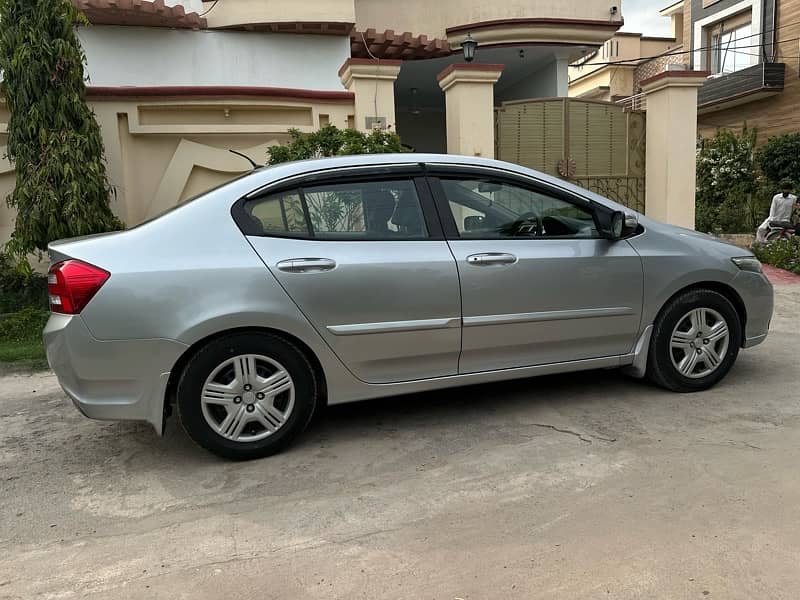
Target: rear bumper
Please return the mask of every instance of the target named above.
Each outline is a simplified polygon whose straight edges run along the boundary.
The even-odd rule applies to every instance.
[[[165,392],[171,368],[188,346],[172,340],[157,339],[137,340],[98,340],[92,336],[81,317],[52,314],[45,328],[44,337],[48,362],[58,379],[61,386],[81,413],[90,418],[104,420],[125,420],[146,421],[152,425],[160,436],[162,429]]]

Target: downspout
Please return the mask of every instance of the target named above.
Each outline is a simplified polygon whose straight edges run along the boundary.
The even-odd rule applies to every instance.
[[[772,23],[771,42],[772,58],[772,62],[777,62],[777,32],[778,14],[779,0],[774,0],[773,6]]]

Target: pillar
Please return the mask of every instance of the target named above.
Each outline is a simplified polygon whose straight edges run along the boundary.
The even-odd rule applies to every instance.
[[[340,79],[347,90],[353,93],[355,97],[355,128],[366,133],[376,129],[389,129],[396,132],[394,83],[397,78],[402,64],[400,60],[381,60],[350,58],[344,63],[339,72]]]
[[[497,64],[470,64],[451,64],[438,75],[439,85],[445,94],[446,108],[447,153],[495,158],[494,85],[501,76],[504,66]]]
[[[693,229],[695,224],[696,156],[697,130],[697,104],[698,88],[705,83],[708,73],[700,71],[665,71],[640,83],[646,98],[646,214],[656,220]]]

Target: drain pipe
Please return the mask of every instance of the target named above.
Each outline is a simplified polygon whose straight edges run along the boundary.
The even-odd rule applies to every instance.
[[[772,62],[777,62],[777,32],[778,14],[779,0],[774,0],[773,4],[772,19],[771,44],[772,58]]]

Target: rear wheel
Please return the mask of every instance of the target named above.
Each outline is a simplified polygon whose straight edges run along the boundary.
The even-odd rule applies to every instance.
[[[231,335],[212,341],[200,350],[188,363],[179,381],[177,393],[177,404],[181,422],[192,439],[203,447],[223,457],[239,460],[258,458],[274,454],[287,446],[307,425],[313,415],[317,391],[313,370],[303,353],[289,342],[270,334],[243,333]]]
[[[791,235],[785,230],[776,229],[771,231],[767,234],[765,238],[767,242],[771,242],[783,239],[790,239]]]
[[[664,308],[655,324],[648,359],[647,376],[658,385],[677,392],[693,392],[708,389],[721,380],[728,372],[737,358],[741,339],[741,324],[735,308],[725,296],[713,290],[689,290],[675,298]]]

